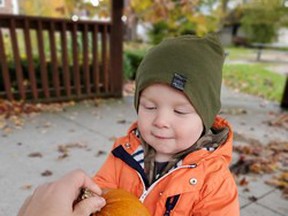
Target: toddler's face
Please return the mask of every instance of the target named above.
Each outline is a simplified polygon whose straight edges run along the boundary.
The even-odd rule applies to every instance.
[[[161,84],[154,84],[144,89],[142,93],[141,92],[138,114],[138,125],[142,138],[156,150],[156,161],[161,162],[167,161],[171,159],[172,155],[188,148],[198,140],[203,130],[203,124],[200,117],[185,95],[181,92],[167,85]]]

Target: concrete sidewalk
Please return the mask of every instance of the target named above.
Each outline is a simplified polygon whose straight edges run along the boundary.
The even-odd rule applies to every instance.
[[[23,127],[13,129],[11,133],[7,134],[1,131],[0,142],[0,188],[1,192],[0,203],[0,215],[7,216],[16,215],[19,208],[24,200],[35,188],[39,184],[56,179],[65,173],[76,168],[81,168],[91,175],[95,173],[104,161],[116,137],[125,133],[129,126],[135,119],[136,115],[133,106],[133,98],[126,97],[121,100],[109,99],[98,103],[82,102],[68,108],[62,112],[51,113],[47,112],[25,117]],[[288,142],[288,132],[286,128],[280,127],[271,127],[267,122],[273,120],[281,111],[277,105],[259,98],[233,92],[223,88],[222,99],[223,103],[222,116],[229,120],[233,126],[235,133],[244,135],[249,138],[258,140],[264,145],[271,140],[282,140]],[[249,175],[249,189],[239,186],[241,212],[241,216],[283,216],[288,214],[288,201],[282,198],[281,191],[264,183],[265,177]],[[235,140],[235,145],[241,144],[241,140]]]

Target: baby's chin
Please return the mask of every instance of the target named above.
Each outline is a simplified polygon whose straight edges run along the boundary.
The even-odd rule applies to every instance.
[[[166,155],[162,154],[156,154],[155,159],[155,161],[161,163],[170,161],[172,159],[172,155],[168,154],[170,155],[164,154]]]

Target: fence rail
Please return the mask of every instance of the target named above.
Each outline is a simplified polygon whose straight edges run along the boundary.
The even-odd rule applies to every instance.
[[[117,18],[121,15],[121,1],[114,0],[113,9],[118,8],[112,17],[113,21],[105,22],[79,21],[75,22],[71,20],[50,18],[7,15],[0,15],[0,85],[0,97],[9,100],[54,101],[58,101],[96,97],[121,96],[122,76],[122,27]]]

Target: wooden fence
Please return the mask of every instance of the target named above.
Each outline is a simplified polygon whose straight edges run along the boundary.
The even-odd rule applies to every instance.
[[[7,15],[0,15],[0,97],[4,99],[15,100],[44,101],[44,102],[82,99],[96,97],[119,97],[122,93],[122,25],[121,19],[123,6],[123,1],[112,0],[112,13],[111,22],[75,21],[64,19]]]

